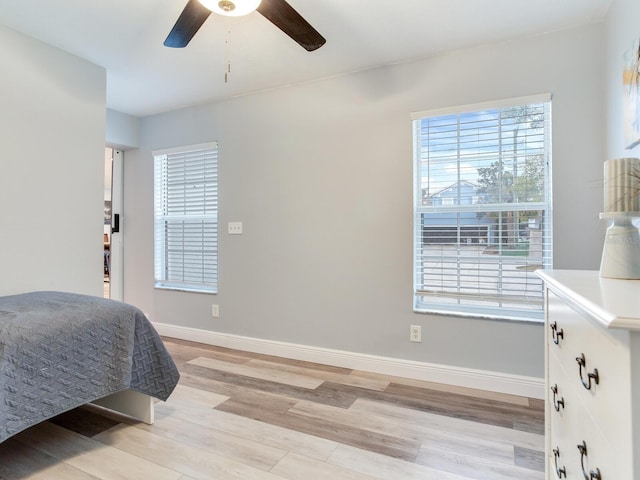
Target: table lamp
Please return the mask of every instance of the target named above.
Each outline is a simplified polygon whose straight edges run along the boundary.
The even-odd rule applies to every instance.
[[[637,227],[633,225],[632,219],[640,216],[640,158],[620,158],[606,161],[604,165],[604,212],[600,214],[600,218],[608,220],[609,224],[606,233],[600,268],[600,276],[608,278],[629,279],[640,279],[640,236]]]

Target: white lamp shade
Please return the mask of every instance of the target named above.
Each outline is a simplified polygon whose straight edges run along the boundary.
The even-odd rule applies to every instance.
[[[215,13],[226,16],[241,16],[246,15],[256,10],[260,4],[262,0],[198,0],[202,5]]]

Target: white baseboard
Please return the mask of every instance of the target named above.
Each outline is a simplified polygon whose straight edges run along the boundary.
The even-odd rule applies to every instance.
[[[351,369],[464,387],[541,399],[544,398],[544,378],[513,375],[497,372],[473,369],[372,355],[283,342],[234,335],[161,323],[153,323],[158,332],[163,336],[217,346],[311,362]]]

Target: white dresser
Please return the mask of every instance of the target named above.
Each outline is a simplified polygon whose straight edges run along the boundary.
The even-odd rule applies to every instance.
[[[545,346],[546,406],[545,414],[546,430],[547,479],[606,480],[640,480],[640,281],[608,279],[600,278],[597,271],[550,270],[537,272],[545,282],[546,292]]]

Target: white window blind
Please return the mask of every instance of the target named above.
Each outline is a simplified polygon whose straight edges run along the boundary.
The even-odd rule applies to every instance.
[[[217,292],[217,253],[218,171],[217,167],[218,151],[216,142],[188,147],[154,152],[154,257],[155,287],[207,292]]]
[[[423,112],[413,115],[415,172],[414,217],[414,310],[419,311],[522,320],[541,320],[543,312],[543,284],[534,272],[540,268],[552,268],[552,234],[550,169],[551,155],[551,104],[549,96],[537,96],[492,104],[483,104],[449,111]]]

